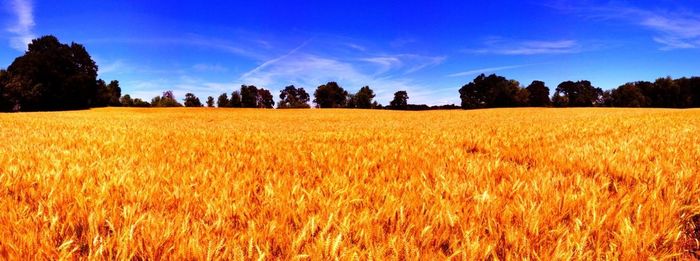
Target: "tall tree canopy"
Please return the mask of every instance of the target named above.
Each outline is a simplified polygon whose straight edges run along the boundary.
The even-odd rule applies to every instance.
[[[363,86],[354,96],[354,103],[356,108],[368,109],[373,108],[373,100],[375,97],[374,91],[368,86]]]
[[[565,106],[574,107],[588,107],[592,106],[597,105],[602,97],[603,92],[601,88],[593,87],[590,81],[583,80],[575,82],[571,81],[567,81],[560,83],[556,89],[556,94],[559,94],[567,98],[567,102]]]
[[[549,95],[550,89],[546,86],[544,82],[540,81],[534,81],[525,89],[528,91],[529,97],[528,96],[529,106],[539,107],[549,106],[551,102]]]
[[[241,103],[241,107],[246,108],[257,108],[258,106],[258,88],[252,85],[248,86],[249,85],[242,85],[240,89]]]
[[[256,98],[257,102],[257,108],[273,108],[275,104],[274,99],[273,101],[273,96],[270,91],[266,89],[261,88],[257,90],[257,94]]]
[[[217,107],[221,108],[224,107],[229,107],[229,101],[228,97],[226,93],[223,93],[218,97],[217,102]]]
[[[346,106],[347,99],[348,93],[341,87],[335,82],[330,82],[319,86],[314,93],[314,103],[316,103],[319,108],[341,108]]]
[[[302,88],[296,88],[293,84],[282,89],[279,96],[280,100],[278,104],[278,108],[308,108],[310,107],[308,103],[310,99],[309,94]]]
[[[3,95],[14,110],[31,111],[82,109],[89,108],[97,98],[97,66],[87,51],[82,45],[75,43],[69,45],[60,43],[56,37],[48,35],[35,39],[29,44],[27,52],[14,60],[7,70],[9,77],[3,89]]]
[[[467,109],[495,107],[510,107],[521,106],[524,101],[527,97],[520,87],[518,82],[514,80],[509,80],[504,77],[493,74],[488,76],[481,74],[471,82],[463,86],[459,91],[462,102],[462,108]]]
[[[407,93],[408,92],[401,90],[403,91],[397,91],[394,95],[394,97],[390,104],[391,109],[400,110],[404,110],[408,109],[408,101],[409,97]]]
[[[202,107],[202,104],[199,98],[192,93],[186,93],[185,95],[184,102],[184,106],[187,107]]]
[[[242,107],[242,99],[240,91],[233,91],[229,102],[229,107],[239,108]]]

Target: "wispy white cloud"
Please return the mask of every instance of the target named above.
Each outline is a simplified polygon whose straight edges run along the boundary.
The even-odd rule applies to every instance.
[[[8,0],[9,8],[16,16],[17,21],[5,29],[13,35],[10,38],[10,46],[19,51],[27,51],[27,46],[35,36],[33,29],[35,25],[33,10],[33,4],[31,0]]]
[[[219,64],[213,64],[199,63],[201,64],[196,64],[192,66],[192,69],[198,72],[216,72],[214,73],[227,72],[228,68]]]
[[[531,65],[513,65],[509,66],[493,67],[487,68],[475,69],[462,72],[454,73],[447,76],[450,77],[455,77],[468,76],[480,74],[485,73],[493,73],[499,71],[507,70],[525,67],[529,66]]]
[[[517,55],[529,55],[552,54],[558,54],[577,53],[583,50],[582,46],[577,41],[568,39],[547,41],[539,40],[520,40],[506,39],[498,37],[493,37],[483,42],[483,47],[465,50],[465,52],[479,54]]]
[[[398,78],[369,72],[361,66],[351,61],[300,52],[291,52],[283,56],[271,60],[242,75],[238,81],[278,91],[281,86],[291,84],[313,90],[318,85],[331,81],[337,82],[350,92],[355,92],[361,87],[367,85],[374,89],[379,101],[385,103],[392,99],[394,91],[403,90],[409,91],[410,103],[434,103],[434,95],[438,91],[415,82],[408,78]],[[395,66],[397,59],[371,59],[371,62],[386,66]]]
[[[427,68],[441,64],[446,60],[446,56],[426,56],[411,54],[400,54],[396,55],[388,55],[371,57],[361,58],[357,60],[372,64],[378,67],[378,70],[374,73],[377,75],[383,74],[389,72],[401,71],[401,74],[410,74],[421,70]]]
[[[584,17],[596,20],[605,21],[619,21],[635,25],[650,31],[654,35],[650,38],[661,45],[660,49],[666,50],[696,48],[700,48],[700,13],[685,8],[679,9],[647,9],[636,7],[625,2],[613,1],[602,4],[583,4],[576,2],[563,1],[548,6]]]

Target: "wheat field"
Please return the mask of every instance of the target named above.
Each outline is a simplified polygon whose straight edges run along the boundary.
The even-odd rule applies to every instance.
[[[409,260],[422,259],[491,260],[694,259],[700,251],[700,180],[700,110],[624,109],[510,109],[413,112],[349,110],[146,109],[106,108],[71,112],[0,114],[0,260],[79,259],[156,260],[160,259],[233,260],[279,259],[284,260]]]

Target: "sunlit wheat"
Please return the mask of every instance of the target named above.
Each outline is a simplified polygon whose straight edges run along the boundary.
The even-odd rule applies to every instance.
[[[63,258],[112,259],[363,259],[527,259],[692,259],[698,250],[700,212],[700,110],[612,109],[501,109],[495,110],[411,112],[344,110],[146,109],[106,109],[73,112],[1,114],[0,124],[0,259],[59,259]]]

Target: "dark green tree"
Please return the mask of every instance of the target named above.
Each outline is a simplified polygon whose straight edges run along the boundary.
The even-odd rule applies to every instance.
[[[258,107],[258,90],[256,86],[250,85],[251,86],[246,85],[242,85],[240,89],[241,100],[241,104],[243,108],[254,108]]]
[[[14,60],[7,70],[10,76],[3,92],[10,102],[14,110],[31,111],[85,109],[91,106],[97,95],[97,66],[83,46],[77,43],[63,44],[55,37],[50,35],[35,39],[29,44],[27,52]]]
[[[177,101],[172,91],[165,91],[162,96],[157,96],[152,99],[151,104],[152,107],[182,107],[183,105],[178,102]]]
[[[354,96],[355,102],[355,106],[356,108],[367,109],[373,108],[373,100],[375,97],[374,91],[368,86],[363,86]]]
[[[619,107],[644,107],[648,106],[647,99],[643,92],[638,86],[638,84],[646,84],[642,82],[636,83],[627,83],[611,91],[610,96],[612,106]]]
[[[130,107],[134,106],[134,101],[128,93],[120,98],[120,102],[121,106]]]
[[[390,103],[390,105],[391,109],[398,110],[406,110],[408,107],[408,101],[409,97],[407,93],[408,92],[401,90],[403,91],[398,91],[394,94],[394,98]]]
[[[184,106],[187,107],[202,107],[202,104],[199,98],[192,93],[186,93],[185,95],[184,102]]]
[[[229,105],[229,107],[239,108],[242,107],[242,99],[241,95],[239,91],[234,91],[232,93]]]
[[[593,86],[590,81],[583,80],[575,82],[571,81],[567,81],[560,83],[556,89],[557,92],[566,97],[567,97],[568,103],[566,106],[573,107],[590,107],[598,104],[602,97],[601,97],[603,92],[601,88],[597,88]]]
[[[462,102],[462,108],[466,109],[500,107],[511,107],[520,106],[517,96],[521,89],[518,82],[514,80],[509,80],[504,77],[493,74],[487,76],[483,74],[478,76],[471,82],[463,86],[459,91]]]
[[[548,106],[552,103],[550,99],[549,94],[550,89],[546,86],[544,82],[540,81],[533,81],[526,89],[529,94],[529,106],[539,107],[543,107]]]
[[[335,82],[330,82],[319,86],[314,93],[314,103],[316,103],[318,108],[341,108],[346,106],[347,99],[348,93],[341,87]]]
[[[218,97],[217,102],[217,107],[221,108],[224,107],[228,107],[230,106],[230,102],[226,93],[223,93]]]
[[[270,91],[262,88],[261,88],[257,90],[257,98],[256,96],[257,104],[257,108],[273,108],[275,104],[274,99],[273,101],[273,96]]]
[[[211,96],[210,95],[207,99],[206,103],[207,105],[207,107],[214,107],[214,98]]]
[[[296,88],[293,84],[282,89],[279,96],[280,100],[278,104],[278,108],[310,108],[309,103],[310,97],[308,93],[302,88]]]

